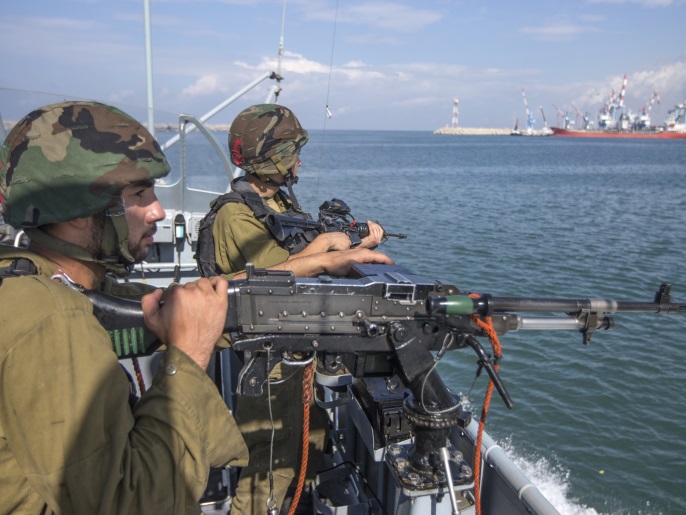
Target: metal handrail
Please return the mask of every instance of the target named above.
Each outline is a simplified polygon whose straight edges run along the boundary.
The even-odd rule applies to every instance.
[[[199,118],[200,121],[204,123],[211,118],[252,89],[268,78],[275,79],[281,79],[275,72],[265,72],[264,74],[211,110]],[[162,150],[164,151],[179,141],[181,134],[174,136],[171,138],[161,146]],[[187,127],[180,127],[180,131],[184,130],[186,135],[196,129],[196,125],[191,125]]]

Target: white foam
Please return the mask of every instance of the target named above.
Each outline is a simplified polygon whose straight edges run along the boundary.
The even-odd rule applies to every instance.
[[[532,457],[521,457],[510,441],[498,442],[514,463],[531,481],[562,515],[599,515],[595,509],[580,504],[570,496],[569,471],[551,462],[546,457],[537,457],[532,461]]]

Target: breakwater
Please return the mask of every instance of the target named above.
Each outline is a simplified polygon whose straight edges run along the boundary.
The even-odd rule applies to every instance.
[[[455,135],[510,135],[512,129],[502,128],[477,128],[455,127],[444,127],[438,129],[433,132],[434,134]]]

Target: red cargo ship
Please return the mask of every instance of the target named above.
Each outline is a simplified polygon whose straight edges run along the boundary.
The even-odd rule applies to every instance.
[[[686,131],[662,130],[632,130],[628,131],[612,130],[576,130],[552,127],[553,136],[583,138],[634,138],[657,139],[686,139]]]

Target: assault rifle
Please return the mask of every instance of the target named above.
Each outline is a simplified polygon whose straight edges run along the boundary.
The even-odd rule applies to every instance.
[[[436,362],[448,351],[470,348],[476,352],[479,366],[486,370],[507,406],[512,408],[512,402],[496,370],[494,361],[477,339],[485,335],[477,320],[489,317],[497,334],[523,330],[573,330],[582,333],[583,344],[589,344],[594,332],[614,328],[613,314],[621,312],[674,313],[686,311],[686,304],[671,303],[670,284],[662,284],[651,302],[624,302],[601,298],[576,299],[497,297],[487,294],[471,297],[453,285],[421,277],[398,265],[356,265],[350,278],[332,278],[327,276],[311,279],[295,278],[291,272],[256,269],[249,264],[246,279],[229,282],[229,308],[225,329],[231,336],[233,349],[242,354],[242,369],[238,378],[238,393],[245,396],[260,395],[272,369],[277,363],[298,366],[317,356],[319,366],[328,374],[338,374],[344,366],[353,377],[369,382],[381,377],[388,385],[397,380],[404,385],[397,403],[390,411],[373,407],[380,404],[370,388],[357,394],[369,410],[367,414],[384,445],[413,436],[413,445],[402,452],[398,446],[386,453],[386,462],[403,489],[439,488],[438,463],[451,472],[454,488],[469,488],[474,474],[466,462],[446,457],[446,438],[453,427],[465,427],[470,421],[470,413],[462,410],[459,400],[448,389],[435,371]],[[140,303],[111,297],[98,292],[84,291],[93,303],[95,314],[111,335],[117,354],[122,358],[151,353],[156,348],[144,330]],[[550,313],[544,316],[521,313]],[[388,395],[384,384],[382,397]]]
[[[335,232],[345,232],[351,240],[351,247],[356,247],[361,243],[361,239],[369,235],[368,223],[356,221],[352,215],[349,206],[343,201],[335,198],[325,202],[319,207],[319,220],[317,221],[277,214],[270,214],[267,218],[267,223],[272,233],[279,241],[284,241],[302,231]],[[406,234],[384,232],[382,243],[391,237],[402,239],[408,238]]]

